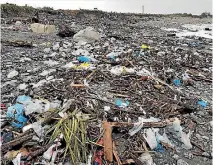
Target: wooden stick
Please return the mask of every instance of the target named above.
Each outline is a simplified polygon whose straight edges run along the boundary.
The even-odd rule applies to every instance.
[[[155,128],[166,127],[166,126],[171,124],[172,121],[174,121],[174,118],[170,118],[172,119],[156,122],[144,122],[143,124],[143,128],[148,128],[152,127]],[[110,122],[111,126],[117,127],[128,126],[134,126],[135,123],[121,122]]]
[[[119,157],[118,156],[115,145],[115,142],[113,142],[113,153],[118,164],[118,165],[122,165],[122,164]]]
[[[69,86],[74,87],[81,87],[79,88],[84,87],[82,88],[86,87],[84,84],[72,84]]]
[[[109,161],[110,162],[114,161],[113,160],[113,151],[112,136],[112,128],[109,122],[104,121],[103,123],[104,133],[104,156],[105,160]]]

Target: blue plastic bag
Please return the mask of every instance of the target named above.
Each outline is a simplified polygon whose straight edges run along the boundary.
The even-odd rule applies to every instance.
[[[199,100],[198,103],[200,105],[204,108],[207,107],[207,102],[202,100]]]
[[[78,61],[84,63],[92,61],[89,59],[91,58],[89,58],[85,56],[81,56],[77,58]]]
[[[181,85],[181,81],[178,79],[174,79],[176,80],[173,80],[174,85],[176,86],[180,86]]]
[[[8,107],[7,114],[7,116],[8,118],[12,118],[14,121],[15,119],[15,121],[11,123],[13,127],[20,128],[21,128],[26,124],[27,120],[28,119],[24,117],[24,106],[21,104],[17,103],[15,105]]]
[[[165,153],[165,150],[161,144],[160,143],[159,139],[157,138],[156,137],[157,145],[157,146],[154,150],[154,151],[163,153],[164,151]]]
[[[26,102],[31,101],[31,97],[24,95],[20,95],[22,96],[18,96],[18,99],[17,97],[16,102],[24,104]]]
[[[123,107],[123,108],[128,106],[129,105],[129,101],[124,101],[120,99],[116,99],[115,104],[119,107]]]

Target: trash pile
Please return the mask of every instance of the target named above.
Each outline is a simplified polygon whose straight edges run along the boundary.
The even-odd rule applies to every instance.
[[[128,164],[145,165],[186,164],[208,164],[212,161],[211,146],[212,111],[211,106],[212,63],[211,46],[212,42],[208,37],[192,35],[167,35],[172,33],[166,29],[175,28],[170,19],[152,16],[152,18],[138,15],[134,15],[100,12],[100,16],[95,12],[83,10],[74,16],[68,15],[55,15],[55,23],[56,29],[50,34],[37,32],[36,28],[26,33],[14,31],[2,30],[3,39],[2,58],[1,134],[1,144],[2,164],[8,164],[12,162],[14,165],[27,164],[82,164],[89,165],[116,164],[121,165]],[[57,19],[61,17],[65,20],[75,21],[78,27],[73,32],[68,24],[60,31]],[[5,41],[5,36],[18,38],[20,34],[28,41]],[[133,15],[136,22],[124,24],[131,21]],[[189,23],[193,22],[195,18],[188,18]],[[161,22],[167,27],[162,30]],[[118,26],[120,21],[125,27]],[[174,18],[180,22],[183,18]],[[140,23],[147,19],[142,27]],[[29,40],[33,36],[37,40]]]

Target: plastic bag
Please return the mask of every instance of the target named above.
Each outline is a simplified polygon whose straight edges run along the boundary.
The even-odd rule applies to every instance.
[[[144,129],[145,135],[143,135],[145,139],[149,145],[151,149],[155,149],[156,148],[158,144],[156,139],[154,131],[150,128],[149,129],[145,129],[145,131]]]
[[[27,118],[25,117],[24,116],[24,106],[21,104],[16,103],[15,105],[8,107],[7,113],[7,117],[10,118],[14,119],[15,121],[11,123],[13,127],[20,128],[22,128],[26,123],[27,122]]]
[[[133,128],[129,130],[129,135],[132,136],[142,129],[143,125],[143,118],[139,117],[138,120],[140,120],[136,123],[134,123],[134,127]]]
[[[123,108],[127,107],[129,105],[129,101],[124,101],[120,99],[116,99],[115,102],[115,103],[118,107]]]
[[[187,135],[186,133],[182,131],[183,129],[180,125],[180,120],[177,118],[175,118],[174,122],[173,120],[172,128],[175,132],[176,135],[183,144],[184,144],[184,148],[187,149],[191,149],[192,147],[192,145],[190,141],[190,131]]]

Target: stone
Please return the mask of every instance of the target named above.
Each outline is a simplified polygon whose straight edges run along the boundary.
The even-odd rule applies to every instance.
[[[209,140],[209,137],[205,136],[202,136],[203,139]]]
[[[23,90],[27,88],[27,85],[25,84],[21,84],[17,87],[21,90]]]
[[[205,115],[203,111],[198,111],[197,114],[201,116],[204,116]]]
[[[187,162],[182,159],[178,159],[180,160],[177,160],[177,165],[189,165]]]
[[[55,43],[57,44],[53,45],[53,50],[55,51],[59,50],[60,46],[59,43]]]
[[[143,165],[154,165],[153,159],[152,159],[151,155],[147,152],[144,153],[138,158],[141,162]]]
[[[14,70],[10,72],[7,76],[8,79],[9,77],[9,79],[14,77],[18,75],[19,74],[18,71]]]
[[[165,54],[165,52],[161,51],[156,54],[159,56],[164,56]]]
[[[47,34],[56,32],[56,30],[55,25],[46,25],[38,23],[34,23],[30,25],[31,30],[36,33],[47,33]]]
[[[192,159],[194,157],[192,153],[190,152],[186,152],[185,154],[184,152],[184,156],[189,159]]]
[[[173,158],[177,160],[179,157],[176,153],[175,155],[174,153]]]
[[[90,43],[100,40],[100,36],[98,32],[96,32],[92,27],[88,27],[85,29],[80,31],[73,36],[74,41],[78,42],[82,41],[81,42],[83,41],[84,42]]]
[[[56,61],[48,60],[50,61],[44,61],[44,64],[51,66],[57,65],[60,64]]]
[[[45,48],[44,51],[44,53],[50,53],[51,49],[49,48]]]

